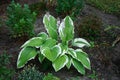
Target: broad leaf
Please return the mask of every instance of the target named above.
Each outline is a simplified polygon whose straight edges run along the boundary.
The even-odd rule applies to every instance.
[[[77,58],[76,59],[80,61],[83,65],[85,67],[88,69],[91,69],[90,62],[90,61],[86,53],[79,50],[76,50]]]
[[[37,35],[37,36],[43,38],[41,39],[45,40],[49,37],[48,36],[45,32],[42,32]]]
[[[42,64],[42,61],[46,58],[40,53],[39,52],[38,57],[39,60]]]
[[[68,54],[72,56],[73,58],[77,58],[77,56],[75,50],[71,48],[68,49]]]
[[[60,37],[63,42],[66,42],[73,39],[74,35],[74,27],[72,19],[68,16],[66,17],[65,18],[60,25],[59,29],[59,33]]]
[[[68,57],[65,55],[59,57],[52,63],[54,64],[52,64],[55,70],[55,71],[59,71],[61,69],[66,65],[68,61]]]
[[[42,45],[44,41],[41,37],[35,37],[27,41],[21,46],[22,48],[25,47],[29,46],[34,47],[38,47]]]
[[[74,59],[72,59],[72,63],[73,65],[77,70],[79,72],[84,75],[85,74],[85,70],[82,64],[78,61]]]
[[[90,45],[85,39],[81,38],[77,38],[72,41],[72,45],[78,47],[83,48],[81,47],[88,46],[89,48]]]
[[[68,61],[66,65],[67,68],[70,69],[72,61],[71,57],[69,55],[68,57]]]
[[[56,60],[57,57],[61,54],[61,50],[60,46],[57,45],[52,48],[47,47],[40,52],[49,60],[52,61],[52,62]]]
[[[19,54],[17,62],[17,67],[20,68],[24,66],[27,62],[28,61],[32,59],[34,59],[37,54],[36,49],[31,47],[27,47],[23,48]]]
[[[59,45],[61,48],[61,52],[62,50],[61,55],[61,56],[68,52],[68,46],[61,43]]]
[[[88,57],[88,54],[81,49],[76,49],[75,52],[79,52],[83,53],[84,56]]]
[[[43,19],[43,22],[46,29],[50,37],[57,40],[58,39],[57,26],[57,20],[52,16],[48,14],[46,14]]]
[[[44,47],[49,47],[50,48],[56,45],[57,41],[54,39],[48,38],[41,47],[41,49],[46,48]]]

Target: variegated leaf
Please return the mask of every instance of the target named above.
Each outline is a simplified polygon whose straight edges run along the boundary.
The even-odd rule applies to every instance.
[[[64,67],[68,62],[68,57],[65,55],[61,56],[59,56],[52,64],[56,72],[57,71],[58,71]]]
[[[32,59],[34,59],[37,54],[36,49],[32,47],[26,47],[22,49],[19,54],[17,62],[17,67],[20,68],[24,66],[27,62],[28,61]]]
[[[90,45],[85,39],[81,38],[77,38],[72,41],[72,45],[78,47],[83,48],[81,47],[88,46],[89,48]]]
[[[58,39],[57,26],[57,20],[52,16],[48,14],[45,14],[44,19],[43,17],[43,22],[46,29],[50,37],[57,40]]]

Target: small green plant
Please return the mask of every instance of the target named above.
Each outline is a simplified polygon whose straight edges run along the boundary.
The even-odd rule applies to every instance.
[[[9,60],[11,56],[6,54],[6,52],[5,50],[3,54],[0,54],[0,66],[3,66],[9,64],[11,62]]]
[[[49,73],[42,79],[45,80],[61,80],[59,78],[55,76],[51,73]]]
[[[66,66],[69,70],[72,64],[77,70],[79,72],[82,74],[85,74],[85,68],[90,69],[91,69],[90,65],[90,61],[88,57],[88,54],[84,52],[81,48],[83,48],[85,46],[90,46],[90,45],[85,39],[81,38],[77,38],[73,39],[74,37],[74,27],[72,19],[68,16],[64,18],[64,19],[60,24],[60,25],[57,24],[57,20],[52,16],[48,14],[46,14],[43,19],[43,22],[46,29],[49,35],[48,35],[44,32],[39,33],[38,36],[31,39],[24,43],[21,47],[22,48],[24,48],[20,51],[17,62],[17,67],[20,68],[24,66],[27,62],[28,61],[35,58],[38,54],[38,58],[41,63],[46,57],[50,62],[51,60],[52,64],[52,65],[55,70],[55,71],[59,71],[61,69]],[[75,46],[81,49],[77,49],[72,46]],[[58,35],[59,32],[59,37]],[[58,33],[57,31],[58,29]]]
[[[6,23],[9,28],[11,32],[12,37],[17,37],[26,36],[30,37],[34,35],[34,25],[36,18],[36,14],[34,11],[33,13],[30,11],[29,6],[25,4],[23,8],[22,7],[19,3],[15,3],[13,0],[11,3],[7,8],[7,15],[8,19],[7,19]]]
[[[94,72],[87,77],[91,78],[93,80],[98,80],[98,76],[94,70],[92,71]]]
[[[84,17],[81,22],[79,26],[78,25],[78,30],[79,36],[81,36],[87,38],[91,40],[94,40],[100,36],[100,32],[102,24],[101,18],[100,20],[97,16],[89,15],[85,17]]]
[[[65,14],[65,16],[68,15],[72,16],[70,17],[75,17],[79,14],[82,9],[84,5],[84,0],[57,0],[57,5],[56,10],[58,14]]]
[[[21,71],[18,75],[18,80],[43,80],[44,74],[39,72],[40,71],[36,70],[35,65],[34,67],[28,66],[26,67],[25,67],[23,71]]]
[[[11,68],[6,67],[10,64],[10,60],[9,62],[11,56],[10,56],[4,52],[3,54],[0,54],[0,80],[11,80],[14,74],[14,70]]]

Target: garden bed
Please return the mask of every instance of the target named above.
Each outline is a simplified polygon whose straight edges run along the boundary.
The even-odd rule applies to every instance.
[[[70,80],[71,77],[75,77],[76,78],[77,76],[81,77],[81,80],[94,80],[87,77],[91,74],[95,75],[94,77],[98,76],[98,80],[119,80],[120,78],[120,61],[119,63],[120,57],[119,59],[120,53],[120,41],[116,42],[114,47],[112,47],[112,44],[120,37],[120,33],[119,31],[120,29],[116,30],[117,29],[113,29],[112,33],[109,33],[112,31],[107,31],[106,33],[105,29],[109,26],[116,26],[120,27],[120,18],[115,15],[105,13],[89,5],[85,5],[84,9],[82,11],[78,16],[74,23],[75,25],[75,37],[80,37],[79,34],[79,30],[78,32],[79,25],[84,17],[90,15],[94,15],[101,19],[102,23],[103,23],[100,29],[100,33],[98,38],[96,39],[94,39],[95,47],[91,48],[85,48],[84,50],[88,53],[89,57],[90,57],[92,70],[90,71],[86,71],[86,75],[84,76],[80,75],[74,68],[72,68],[69,70],[68,70],[65,68],[59,71],[60,72],[55,72],[51,67],[45,70],[42,70],[41,67],[39,68],[42,64],[41,65],[37,59],[36,59],[29,62],[31,64],[36,65],[36,66],[38,69],[46,74],[48,73],[52,73],[60,78],[62,79],[60,80]],[[2,13],[1,11],[0,14],[1,19],[2,17],[3,23],[2,27],[0,27],[0,55],[2,55],[5,50],[7,54],[12,56],[10,59],[10,64],[7,66],[13,68],[16,72],[16,73],[13,78],[13,80],[16,80],[16,76],[17,77],[19,72],[23,70],[21,69],[17,69],[17,60],[20,49],[21,51],[20,47],[24,42],[28,40],[28,38],[24,37],[15,38],[11,38],[10,33],[8,28],[5,24],[4,21],[7,19],[6,12]],[[38,16],[35,25],[35,33],[37,34],[40,32],[46,31],[43,25],[43,16],[44,16],[46,12],[45,11],[41,11],[41,12]],[[54,10],[55,10],[54,7],[50,9],[49,8],[49,13],[56,17],[61,17],[56,14]],[[4,5],[4,9],[1,10],[4,11],[5,11],[6,7]],[[115,36],[111,36],[111,34],[115,34]],[[86,38],[87,37],[84,37],[88,40],[90,40]],[[92,72],[95,71],[95,73]],[[31,1],[30,3],[32,3]],[[1,7],[3,7],[2,5]],[[28,63],[27,65],[29,65]],[[33,2],[34,4],[34,1]]]

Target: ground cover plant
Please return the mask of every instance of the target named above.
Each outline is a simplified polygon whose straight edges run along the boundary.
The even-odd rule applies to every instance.
[[[25,4],[23,8],[22,7],[19,3],[15,3],[13,0],[11,3],[7,8],[7,16],[8,18],[6,22],[7,25],[10,30],[12,38],[13,37],[17,37],[26,36],[30,37],[34,35],[34,24],[36,19],[36,15],[35,12],[31,12],[28,5]]]
[[[113,13],[119,15],[120,13],[120,1],[118,0],[86,0],[86,2],[104,11],[108,13]]]
[[[24,68],[18,75],[18,80],[43,80],[44,74],[39,72],[35,67],[36,66],[30,67],[32,66],[28,66]]]
[[[6,53],[5,51],[3,54],[0,54],[0,80],[7,80],[5,79],[10,80],[11,80],[14,74],[14,69],[10,68],[8,68],[8,66],[10,63],[10,58],[11,56],[7,54]]]
[[[46,14],[43,19],[43,22],[48,34],[50,35],[48,35],[44,32],[39,33],[37,37],[34,37],[26,42],[21,46],[22,49],[19,54],[17,62],[17,67],[20,68],[24,66],[27,62],[28,61],[35,58],[38,54],[38,58],[40,62],[43,62],[44,60],[44,58],[46,58],[53,63],[52,64],[52,65],[55,70],[55,71],[59,71],[61,69],[66,66],[69,70],[72,64],[77,70],[79,72],[82,74],[85,74],[85,68],[90,69],[91,69],[90,65],[90,61],[88,57],[87,53],[86,53],[81,49],[85,46],[87,46],[89,47],[90,45],[85,39],[81,38],[77,38],[73,39],[74,37],[74,27],[72,19],[68,16],[64,18],[64,19],[61,23],[57,24],[57,20],[52,16],[48,14]],[[79,48],[80,49],[73,49],[75,48],[71,46],[75,46]],[[58,38],[58,33],[59,31],[59,36]],[[58,32],[57,31],[58,28]],[[69,28],[69,32],[68,30]]]

